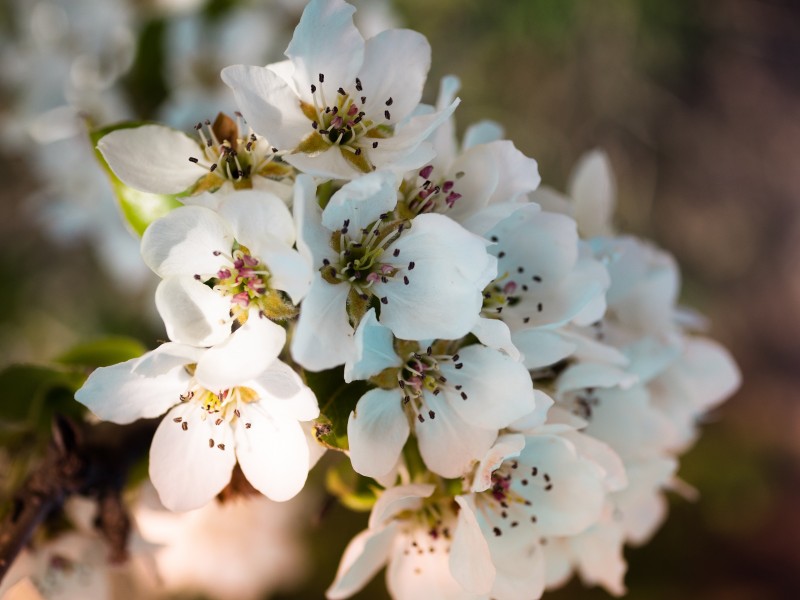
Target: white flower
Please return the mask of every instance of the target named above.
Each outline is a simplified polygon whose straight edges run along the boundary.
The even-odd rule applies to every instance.
[[[289,151],[284,160],[304,172],[323,177],[349,179],[377,168],[394,168],[405,170],[422,166],[432,157],[432,149],[422,141],[456,108],[458,100],[442,111],[418,115],[414,113],[419,103],[430,62],[430,48],[424,36],[416,32],[395,29],[382,32],[365,41],[353,23],[354,8],[341,0],[312,0],[306,7],[286,53],[289,60],[264,67],[237,65],[222,70],[222,78],[234,92],[240,109],[255,131],[265,136],[280,149]]]
[[[575,348],[571,342],[560,335],[557,328],[571,322],[586,324],[594,322],[605,310],[605,291],[609,284],[608,274],[602,264],[580,245],[574,221],[563,215],[541,211],[536,204],[508,203],[490,208],[491,218],[486,221],[496,225],[478,231],[494,244],[489,251],[498,258],[498,277],[486,288],[480,327],[475,332],[484,343],[505,348],[504,331],[497,331],[500,321],[510,330],[512,343],[524,356],[527,368],[541,368],[568,356]],[[487,211],[479,211],[470,221],[477,224]]]
[[[475,595],[463,589],[450,573],[450,548],[455,517],[451,503],[428,499],[434,492],[435,486],[427,484],[412,484],[389,489],[382,493],[372,510],[368,528],[357,535],[348,545],[341,560],[335,580],[326,592],[328,600],[338,600],[346,598],[357,592],[387,563],[387,586],[392,597],[398,600],[418,600],[423,597],[452,600],[478,600]]]
[[[320,210],[315,195],[315,186],[308,176],[298,176],[294,209],[299,231],[298,249],[319,270],[304,301],[292,343],[293,357],[303,366],[312,370],[320,370],[344,363],[352,352],[353,330],[370,306],[380,309],[378,320],[400,338],[414,340],[434,338],[457,339],[468,333],[477,321],[482,301],[481,291],[495,276],[495,259],[486,251],[485,242],[444,215],[423,214],[409,221],[393,213],[397,201],[396,182],[391,172],[379,171],[352,181],[333,194],[324,210]]]
[[[391,339],[375,320],[374,312],[370,310],[362,321],[357,334],[359,360],[347,371],[366,377],[376,375],[385,369],[393,369],[384,388],[371,389],[359,401],[348,422],[350,456],[354,470],[367,476],[380,477],[390,472],[397,462],[413,425],[422,458],[431,471],[448,478],[463,476],[472,462],[480,460],[495,441],[498,431],[536,409],[536,400],[530,376],[524,366],[499,351],[476,344],[448,351],[448,342],[435,342],[425,350],[416,345],[406,344],[407,351],[399,357],[392,348]]]
[[[617,479],[622,466],[607,448],[594,445],[578,434],[573,433],[575,444],[568,437],[551,433],[534,435],[508,434],[501,437],[477,467],[469,493],[456,498],[460,508],[451,551],[451,569],[455,578],[467,589],[503,600],[522,600],[541,596],[545,583],[540,539],[552,535],[574,535],[587,529],[600,518],[607,490],[619,486]],[[496,571],[479,568],[488,555]],[[610,472],[603,468],[611,464]]]
[[[159,592],[200,595],[217,600],[254,600],[265,597],[265,593],[287,588],[302,580],[307,567],[303,545],[301,541],[303,511],[309,508],[301,495],[290,502],[276,503],[260,495],[242,495],[211,502],[200,509],[184,513],[168,512],[157,500],[155,491],[150,485],[144,485],[132,510],[136,528],[144,539],[153,545],[152,558],[159,579],[151,597]],[[213,568],[209,568],[208,559],[214,557]]]
[[[601,150],[594,150],[583,155],[573,169],[568,184],[566,197],[549,187],[543,186],[533,194],[532,200],[540,204],[545,209],[570,215],[576,220],[582,238],[613,235],[612,219],[615,205],[616,184],[608,156]]]
[[[195,126],[198,138],[194,139],[179,131],[160,125],[144,125],[112,131],[99,140],[97,147],[113,172],[126,185],[145,192],[159,194],[199,193],[208,190],[215,190],[227,183],[239,187],[263,187],[268,189],[271,184],[267,176],[279,178],[290,174],[291,170],[284,165],[273,161],[276,151],[264,137],[245,127],[241,120],[234,121],[220,113],[213,124],[208,120]]]
[[[196,199],[210,206],[186,206],[177,208],[149,226],[142,239],[142,254],[145,261],[163,280],[156,290],[156,305],[165,323],[168,334],[173,341],[199,346],[208,346],[221,342],[230,335],[232,326],[241,324],[251,315],[260,315],[279,321],[293,317],[297,311],[294,306],[305,294],[312,279],[309,264],[292,247],[295,237],[293,220],[285,204],[274,195],[254,190],[243,190],[224,194],[206,194]],[[276,324],[271,324],[277,335],[283,335],[282,328]]]
[[[203,506],[226,486],[237,460],[247,478],[255,488],[273,500],[284,501],[297,494],[303,486],[309,467],[309,450],[303,430],[298,421],[309,421],[319,415],[316,399],[294,371],[276,359],[286,336],[276,336],[268,320],[253,316],[222,344],[206,350],[174,343],[167,343],[137,359],[95,370],[75,397],[102,419],[124,424],[139,418],[151,418],[168,411],[155,433],[150,450],[150,476],[164,505],[172,510],[187,510]]]
[[[466,132],[462,148],[458,148],[453,134],[454,125],[452,117],[430,136],[437,155],[429,164],[405,179],[401,188],[403,195],[400,203],[410,215],[437,211],[467,226],[475,213],[491,205],[526,200],[525,195],[537,188],[540,182],[537,162],[521,153],[510,140],[492,139],[491,134],[482,131],[487,127],[484,123],[471,127]],[[442,79],[436,109],[443,110],[452,103],[460,83],[453,76]],[[478,220],[485,229],[491,215],[483,214]]]

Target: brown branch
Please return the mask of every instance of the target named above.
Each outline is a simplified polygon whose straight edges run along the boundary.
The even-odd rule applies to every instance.
[[[150,444],[158,419],[142,420],[123,426],[106,423],[94,425],[78,425],[64,417],[56,416],[53,425],[53,437],[42,462],[14,496],[12,509],[0,523],[0,583],[19,553],[29,541],[39,525],[51,514],[60,509],[67,498],[75,494],[94,496],[99,499],[99,512],[96,525],[111,547],[110,557],[113,562],[125,559],[128,533],[130,527],[128,517],[120,498],[130,467],[143,456]]]

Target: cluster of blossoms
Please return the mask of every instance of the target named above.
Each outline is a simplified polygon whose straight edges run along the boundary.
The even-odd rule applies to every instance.
[[[128,186],[153,194],[178,194],[183,205],[150,225],[141,242],[143,260],[161,279],[154,299],[171,341],[135,360],[96,370],[76,396],[101,419],[122,423],[163,415],[150,449],[150,477],[164,506],[176,511],[208,505],[227,485],[237,464],[254,489],[279,502],[300,492],[310,470],[325,447],[345,451],[355,473],[370,479],[374,497],[368,528],[349,543],[328,598],[350,597],[387,564],[387,584],[393,597],[531,599],[578,573],[585,582],[623,593],[623,545],[645,542],[665,516],[664,490],[677,487],[675,458],[692,444],[696,419],[737,387],[739,374],[724,348],[693,333],[702,320],[677,307],[678,271],[669,255],[640,240],[616,234],[610,226],[614,191],[610,168],[601,153],[590,154],[578,165],[567,196],[540,187],[537,166],[488,122],[470,127],[459,144],[453,132],[458,80],[445,77],[435,107],[419,103],[431,58],[426,38],[409,30],[389,30],[365,40],[352,23],[354,9],[342,0],[311,0],[282,61],[266,67],[235,65],[221,71],[241,112],[198,124],[193,137],[155,124],[116,130],[99,140],[98,148],[117,177]],[[309,373],[328,370],[339,385],[324,390]],[[337,422],[350,397],[355,405]]]

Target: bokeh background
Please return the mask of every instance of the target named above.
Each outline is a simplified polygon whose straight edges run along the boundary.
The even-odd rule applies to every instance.
[[[501,0],[363,0],[360,24],[367,33],[389,26],[407,26],[426,34],[434,51],[426,98],[434,100],[440,76],[456,73],[462,80],[459,128],[486,117],[498,121],[521,150],[538,160],[544,183],[563,190],[573,164],[583,152],[599,146],[608,152],[618,180],[618,228],[652,239],[678,257],[684,275],[682,300],[711,317],[711,335],[730,348],[742,369],[744,384],[734,398],[710,415],[701,441],[682,461],[679,475],[701,493],[695,502],[672,496],[670,520],[646,547],[627,550],[629,598],[788,599],[800,597],[800,129],[800,4],[787,0]],[[303,0],[248,2],[232,0],[1,0],[0,5],[0,281],[0,362],[43,362],[79,341],[111,334],[133,336],[150,348],[165,337],[151,301],[155,279],[140,263],[135,239],[120,224],[110,190],[81,129],[84,118],[98,126],[122,119],[153,119],[183,127],[234,106],[218,80],[218,69],[230,63],[266,64],[279,58],[303,7]],[[307,499],[305,531],[311,556],[305,580],[278,598],[320,598],[350,537],[364,527],[367,518],[318,497]],[[573,583],[550,598],[605,598],[608,594]],[[357,598],[384,598],[381,577]]]

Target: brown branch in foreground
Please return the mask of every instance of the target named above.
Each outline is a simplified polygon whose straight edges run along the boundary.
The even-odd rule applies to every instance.
[[[16,557],[29,541],[39,525],[51,514],[60,508],[70,495],[80,494],[99,498],[98,529],[111,546],[110,557],[112,561],[124,560],[130,523],[120,498],[130,467],[143,456],[149,446],[159,419],[143,420],[123,426],[106,423],[95,425],[78,425],[64,417],[56,416],[53,425],[53,437],[43,460],[14,496],[12,509],[0,523],[0,583]]]

